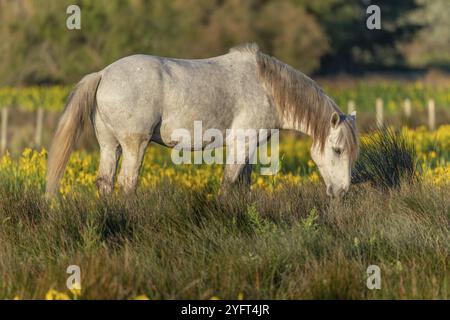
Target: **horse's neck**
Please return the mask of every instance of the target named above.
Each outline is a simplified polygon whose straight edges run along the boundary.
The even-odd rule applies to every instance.
[[[312,129],[313,125],[311,123],[309,126],[305,119],[296,119],[294,115],[288,112],[286,112],[280,115],[281,125],[281,129],[292,130],[305,134],[312,137]],[[332,106],[324,101],[320,107],[323,108],[330,108],[329,112],[330,114],[334,111],[336,111]],[[323,111],[321,110],[317,110],[317,115]],[[317,121],[323,121],[322,119]]]
[[[282,99],[281,101],[275,101],[275,103],[290,103],[297,106],[297,108],[287,107],[288,108],[279,106],[277,108],[282,129],[294,130],[310,136],[313,135],[312,128],[319,126],[324,127],[320,122],[328,121],[326,125],[328,124],[334,111],[341,113],[334,102],[312,80],[303,82],[296,92],[294,99]],[[306,108],[301,110],[297,108]]]
[[[278,117],[280,121],[281,129],[295,130],[311,136],[319,129],[325,128],[328,123],[323,122],[330,120],[332,113],[336,107],[334,103],[313,80],[300,72],[279,61],[264,54],[257,55],[257,61],[267,88],[269,88],[269,94],[271,94],[278,113]]]
[[[286,114],[281,117],[281,123],[282,121],[281,127],[282,129],[291,130],[297,131],[307,135],[310,136],[312,135],[311,131],[308,127],[304,121],[297,121],[290,115]]]

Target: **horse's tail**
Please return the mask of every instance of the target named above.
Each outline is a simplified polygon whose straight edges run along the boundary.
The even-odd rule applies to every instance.
[[[74,147],[81,133],[85,123],[92,113],[96,105],[96,94],[99,83],[101,79],[101,73],[93,73],[86,76],[79,82],[71,93],[66,104],[65,109],[59,121],[58,126],[49,151],[47,172],[46,177],[46,193],[51,194],[56,193],[58,189],[60,180],[64,174],[65,168]]]

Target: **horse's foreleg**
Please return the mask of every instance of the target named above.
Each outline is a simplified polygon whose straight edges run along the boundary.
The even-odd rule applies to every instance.
[[[119,175],[118,182],[121,188],[125,194],[130,194],[135,192],[139,174],[146,148],[148,144],[149,140],[148,136],[143,134],[131,134],[120,140],[120,144],[122,148],[122,160],[121,169]]]
[[[246,191],[250,191],[251,181],[252,166],[247,160],[245,164],[226,164],[225,167],[222,182],[220,189],[220,194],[227,192],[228,189],[237,187],[242,189]]]
[[[229,156],[227,155],[227,162],[225,166],[223,178],[220,190],[221,194],[225,193],[228,189],[237,187],[245,191],[249,191],[251,185],[252,161],[250,161],[255,154],[257,143],[256,136],[250,137],[244,141],[241,145],[237,141],[243,137],[235,139],[233,136],[227,143],[227,153],[229,152]],[[240,159],[245,159],[245,162]],[[239,159],[240,161],[234,161]]]

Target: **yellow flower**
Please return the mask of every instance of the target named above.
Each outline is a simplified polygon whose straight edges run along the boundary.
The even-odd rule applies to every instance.
[[[309,180],[314,183],[319,181],[320,179],[320,178],[317,172],[315,170],[314,173],[313,171],[309,177]]]
[[[70,298],[66,293],[58,292],[58,291],[54,289],[50,289],[46,294],[45,296],[45,300],[70,300]]]
[[[81,296],[81,288],[78,284],[74,285],[71,289],[68,290],[73,294],[74,298],[79,298],[77,297]]]
[[[151,300],[145,295],[140,295],[138,296],[137,296],[133,299],[136,300]]]

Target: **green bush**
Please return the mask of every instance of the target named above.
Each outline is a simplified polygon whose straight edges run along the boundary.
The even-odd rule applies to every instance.
[[[365,137],[361,142],[360,154],[355,166],[352,179],[354,183],[366,182],[367,181],[377,188],[385,189],[399,186],[402,180],[411,181],[415,179],[416,166],[417,162],[415,148],[412,142],[403,135],[400,131],[389,128],[375,130],[374,134]]]

